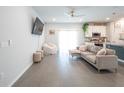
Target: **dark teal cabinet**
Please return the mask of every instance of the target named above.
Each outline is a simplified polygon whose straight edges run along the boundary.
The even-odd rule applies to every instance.
[[[108,44],[107,47],[107,48],[114,49],[115,50],[118,57],[120,59],[124,60],[124,46],[112,45]]]

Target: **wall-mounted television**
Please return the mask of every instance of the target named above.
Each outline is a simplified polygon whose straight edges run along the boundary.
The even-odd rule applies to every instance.
[[[36,17],[36,19],[33,25],[32,34],[41,35],[42,35],[44,25],[38,17]]]

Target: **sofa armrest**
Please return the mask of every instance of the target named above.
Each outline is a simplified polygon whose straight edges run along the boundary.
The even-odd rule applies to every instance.
[[[116,55],[96,55],[96,63],[98,68],[100,69],[113,68],[117,68],[118,67],[118,63],[117,59],[118,59]]]

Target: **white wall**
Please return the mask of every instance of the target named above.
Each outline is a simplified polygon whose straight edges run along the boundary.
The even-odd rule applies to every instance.
[[[58,42],[59,34],[58,36],[59,31],[67,30],[68,31],[77,31],[78,37],[78,45],[81,45],[84,41],[84,34],[82,30],[82,24],[78,24],[74,23],[70,24],[71,23],[57,23],[59,24],[55,23],[57,24],[46,24],[45,30],[46,32],[45,37],[46,35],[46,40],[45,38],[46,42],[50,42],[56,44],[58,47]],[[55,34],[53,35],[49,35],[49,30],[55,30]]]
[[[111,36],[110,29],[110,23],[107,23],[106,27],[106,31],[107,41],[111,41],[111,37],[110,39]]]
[[[0,86],[10,86],[26,68],[32,64],[32,53],[36,51],[39,47],[40,48],[44,40],[43,34],[41,37],[34,35],[31,34],[33,22],[36,16],[38,16],[35,12],[31,7],[0,7],[0,43],[2,42],[7,43],[8,40],[11,40],[12,42],[11,46],[1,47],[0,48]]]
[[[109,28],[108,32],[108,36],[110,40],[111,43],[115,43],[119,44],[124,45],[124,40],[120,40],[120,34],[124,34],[124,19],[119,19],[121,20],[116,20],[118,21],[108,23],[108,25],[107,25]]]

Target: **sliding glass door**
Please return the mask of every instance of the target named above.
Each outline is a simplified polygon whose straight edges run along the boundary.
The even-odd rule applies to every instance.
[[[64,31],[59,31],[59,38],[58,42],[59,46],[59,53],[69,53],[67,52],[71,49],[75,49],[77,46],[77,42],[78,38],[77,35],[77,31],[67,30],[62,30]]]

